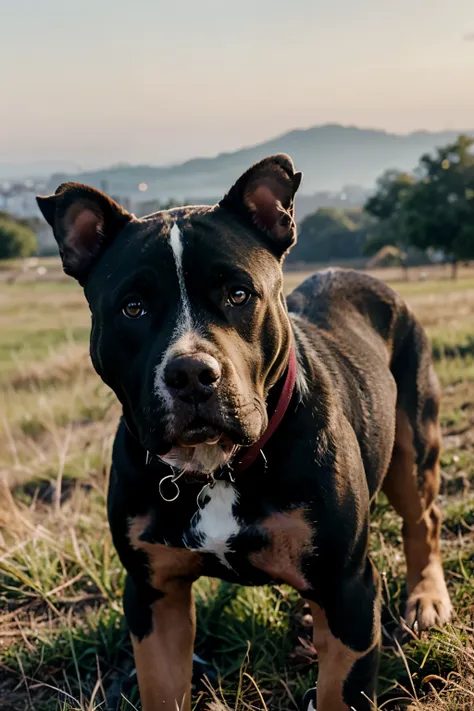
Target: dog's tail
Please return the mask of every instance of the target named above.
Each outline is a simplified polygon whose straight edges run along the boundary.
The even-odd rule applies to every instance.
[[[395,323],[391,364],[391,371],[397,385],[397,409],[405,412],[413,431],[415,448],[417,452],[417,464],[420,465],[428,449],[429,433],[433,431],[433,424],[438,431],[438,421],[440,397],[440,385],[434,369],[431,344],[427,335],[422,326],[406,304],[402,302]]]

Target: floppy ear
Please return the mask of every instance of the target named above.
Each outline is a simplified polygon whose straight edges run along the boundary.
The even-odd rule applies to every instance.
[[[271,238],[273,248],[280,257],[296,242],[296,226],[294,220],[294,197],[302,178],[302,172],[296,172],[291,158],[284,153],[266,158],[249,168],[239,179],[220,203],[221,207],[249,217],[257,227]]]
[[[133,219],[132,215],[110,198],[94,188],[84,185],[72,182],[61,184],[54,195],[36,198],[42,214],[53,229],[54,236],[58,244],[65,272],[83,284],[87,274],[97,256],[113,239],[120,229]]]

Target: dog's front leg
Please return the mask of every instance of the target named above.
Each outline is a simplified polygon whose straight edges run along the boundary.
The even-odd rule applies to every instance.
[[[195,633],[195,613],[191,582],[178,580],[166,586],[166,592],[154,593],[147,587],[139,587],[128,575],[124,600],[124,609],[131,635],[140,694],[143,711],[191,711],[191,686],[193,649]]]
[[[344,581],[340,588],[332,591],[332,596],[324,601],[324,608],[310,601],[313,618],[313,641],[318,654],[317,711],[373,711],[375,698],[380,645],[380,609],[378,573],[368,559],[363,573],[355,578]]]

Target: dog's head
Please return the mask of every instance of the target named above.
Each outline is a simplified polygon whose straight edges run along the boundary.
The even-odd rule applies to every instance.
[[[282,258],[296,239],[292,201],[301,179],[288,156],[280,155],[265,159],[246,171],[217,206],[180,208],[137,219],[100,191],[72,182],[61,185],[53,196],[38,198],[39,207],[55,233],[65,271],[83,285],[92,314],[91,355],[95,370],[114,391],[123,405],[125,418],[145,449],[182,470],[209,473],[228,462],[238,446],[248,446],[257,441],[267,427],[266,399],[270,389],[284,374],[291,342],[290,329],[282,287]]]

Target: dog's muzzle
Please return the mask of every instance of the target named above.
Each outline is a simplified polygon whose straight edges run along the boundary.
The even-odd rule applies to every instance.
[[[166,388],[173,399],[185,403],[195,405],[206,402],[215,395],[217,386],[221,378],[221,367],[214,357],[205,353],[197,353],[192,355],[181,355],[173,357],[167,364],[164,370],[163,377]]]

